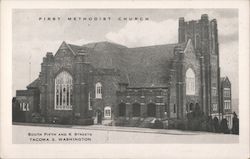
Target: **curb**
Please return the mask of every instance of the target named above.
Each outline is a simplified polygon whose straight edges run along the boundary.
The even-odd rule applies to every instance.
[[[140,133],[144,133],[159,134],[176,135],[200,135],[200,132],[188,132],[177,130],[175,131],[181,131],[176,133],[170,132],[165,132],[163,131],[173,130],[171,129],[157,129],[147,130],[149,129],[141,130],[134,130],[130,129],[130,130],[124,130],[127,128],[129,129],[130,127],[122,127],[125,128],[123,129],[118,128],[120,127],[116,127],[104,126],[97,128],[99,127],[93,127],[89,126],[89,125],[85,127],[86,126],[72,125],[65,125],[53,124],[49,124],[31,123],[25,123],[13,122],[12,125],[28,126],[45,127],[60,128],[64,128],[81,129],[89,130],[106,131],[129,132]],[[203,132],[201,133],[204,134],[213,134],[215,133]],[[110,128],[114,128],[115,129],[110,129]]]

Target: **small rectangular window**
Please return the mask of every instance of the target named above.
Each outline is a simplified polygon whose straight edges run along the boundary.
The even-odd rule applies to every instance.
[[[213,109],[212,107],[213,111],[217,111],[218,107],[218,105],[217,104],[213,104]]]
[[[107,118],[111,118],[111,107],[108,106],[104,108],[104,117]]]
[[[231,109],[231,101],[229,100],[225,100],[224,103],[224,109]]]

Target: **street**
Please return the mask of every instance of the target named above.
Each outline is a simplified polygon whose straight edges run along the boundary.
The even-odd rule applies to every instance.
[[[144,128],[124,127],[116,127],[99,125],[85,126],[64,126],[56,125],[52,127],[48,126],[13,125],[13,144],[42,144],[47,143],[54,144],[58,143],[73,144],[97,144],[106,143],[129,144],[143,144],[141,143],[156,144],[181,143],[181,144],[196,143],[203,144],[212,143],[238,143],[239,139],[239,135],[223,134],[218,134],[205,132],[183,131],[177,130],[155,129]]]

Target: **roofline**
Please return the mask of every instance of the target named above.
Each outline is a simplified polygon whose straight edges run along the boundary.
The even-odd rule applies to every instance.
[[[66,45],[73,54],[76,55],[76,54],[73,50],[69,45],[70,44],[68,44],[64,41],[63,41],[56,52],[55,57],[56,55],[58,52],[58,51],[62,45],[63,44],[65,43]]]
[[[71,51],[75,56],[76,54],[70,46],[69,44],[68,44],[64,41],[66,45]]]
[[[115,45],[122,46],[120,47],[129,48],[127,46],[117,43],[109,41],[98,41],[96,42],[90,42],[82,45],[79,47],[82,47],[86,45],[94,45],[93,48],[95,48],[97,44],[104,43],[109,43]]]
[[[163,44],[149,45],[145,46],[133,47],[126,47],[129,49],[144,48],[149,47],[161,46],[172,45],[178,45],[183,43],[171,43],[169,44]]]

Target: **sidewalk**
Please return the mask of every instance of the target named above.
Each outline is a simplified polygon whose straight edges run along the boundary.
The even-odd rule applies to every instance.
[[[186,131],[170,129],[153,129],[147,128],[129,127],[113,126],[95,125],[82,126],[78,125],[67,125],[51,124],[47,124],[29,123],[20,123],[14,122],[13,125],[31,126],[50,127],[64,128],[79,129],[91,130],[104,131],[114,131],[125,132],[144,133],[164,134],[173,135],[195,135],[210,134],[219,135],[221,134],[217,134],[208,132],[190,131]]]
[[[112,126],[96,125],[93,125],[89,126],[72,126],[72,128],[81,129],[91,130],[108,131],[112,131],[129,132],[147,133],[161,134],[176,135],[194,135],[203,134],[207,134],[207,132],[200,132],[184,131],[180,130],[166,129],[156,129],[146,128],[130,127]]]

